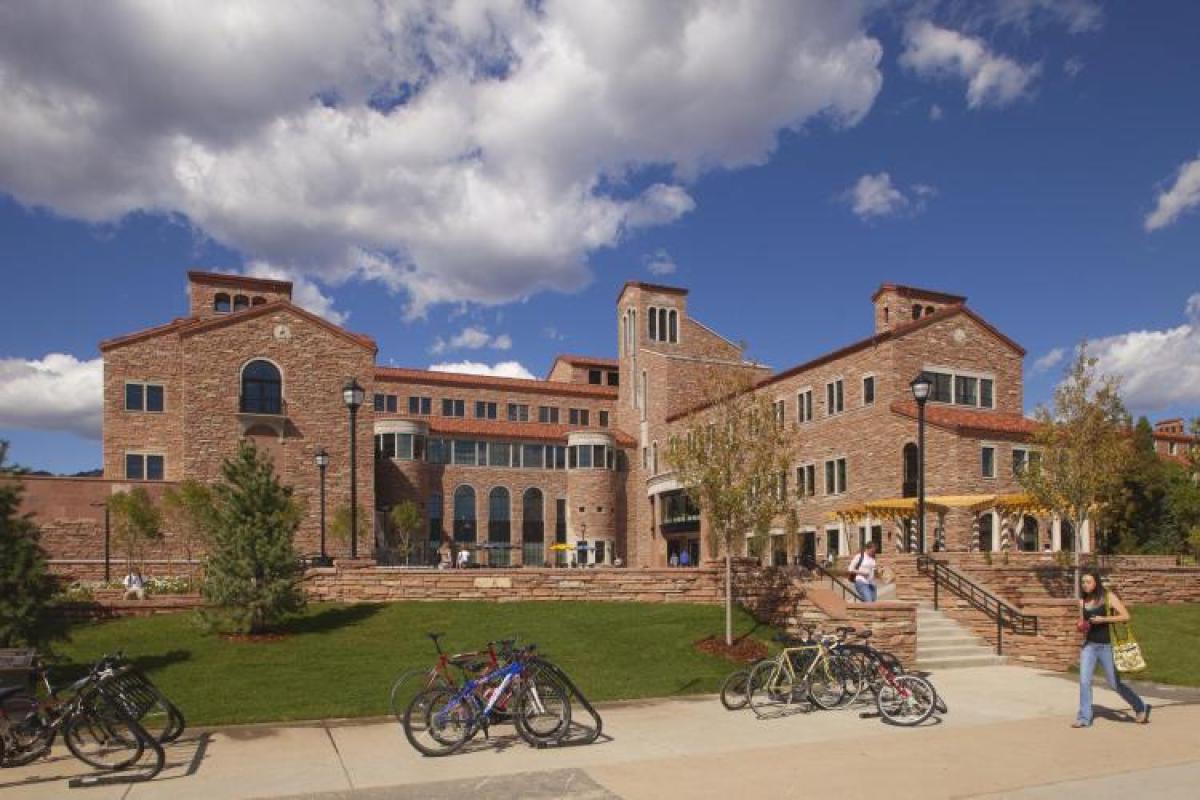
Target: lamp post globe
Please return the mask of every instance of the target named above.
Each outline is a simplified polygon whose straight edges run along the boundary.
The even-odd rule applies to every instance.
[[[356,424],[357,412],[364,402],[365,398],[365,389],[352,377],[347,381],[342,390],[343,401],[349,413],[350,453],[350,513],[351,535],[351,558],[357,558],[357,527],[358,523],[357,492],[357,467]]]
[[[918,413],[918,503],[917,511],[918,523],[918,553],[924,553],[926,536],[925,519],[925,407],[932,391],[932,380],[922,371],[910,383],[910,388],[917,405]]]

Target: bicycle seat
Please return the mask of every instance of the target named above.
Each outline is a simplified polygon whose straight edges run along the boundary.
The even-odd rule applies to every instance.
[[[0,687],[0,702],[19,694],[26,692],[25,688],[21,686],[9,686],[5,687]]]
[[[873,631],[869,629],[863,631],[859,631],[854,634],[856,638],[864,639],[868,639],[872,637]]]

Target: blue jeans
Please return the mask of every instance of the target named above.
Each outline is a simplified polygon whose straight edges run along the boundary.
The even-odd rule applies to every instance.
[[[1102,666],[1109,685],[1116,692],[1131,706],[1135,713],[1141,714],[1145,707],[1145,703],[1132,689],[1120,681],[1115,668],[1111,644],[1089,642],[1084,644],[1080,656],[1080,706],[1077,719],[1084,724],[1091,725],[1093,719],[1092,696],[1092,679],[1097,663]]]
[[[855,588],[863,602],[867,602],[872,603],[877,601],[877,587],[873,584],[856,581]]]

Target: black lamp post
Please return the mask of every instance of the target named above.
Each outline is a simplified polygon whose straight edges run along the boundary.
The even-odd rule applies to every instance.
[[[104,539],[103,543],[104,565],[104,580],[106,584],[110,582],[111,578],[111,539],[110,516],[110,508],[107,502],[100,503],[92,503],[91,506],[97,508],[103,507],[104,511]]]
[[[918,552],[925,553],[925,447],[925,406],[931,392],[932,386],[931,381],[923,371],[917,375],[909,385],[918,408]]]
[[[320,475],[319,487],[320,507],[320,557],[322,566],[328,566],[329,561],[326,550],[326,472],[329,461],[329,455],[323,447],[318,449],[314,459]]]
[[[342,389],[343,401],[349,412],[350,434],[350,512],[351,534],[351,558],[357,558],[357,475],[356,452],[356,421],[358,409],[362,406],[365,398],[365,390],[358,384],[356,379],[351,378]]]

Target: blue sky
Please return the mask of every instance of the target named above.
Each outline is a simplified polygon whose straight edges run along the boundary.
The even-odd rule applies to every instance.
[[[443,20],[459,50],[430,55],[429,25],[393,29],[386,76],[378,65],[332,74],[325,65],[386,25],[358,5],[335,25],[318,15],[282,34],[276,62],[256,66],[250,88],[229,89],[220,52],[229,30],[198,23],[197,39],[211,38],[213,59],[177,65],[169,47],[136,49],[169,19],[128,7],[78,55],[80,70],[37,61],[81,44],[20,8],[3,11],[0,60],[16,78],[0,85],[0,98],[33,104],[21,121],[1,124],[0,228],[4,315],[0,315],[0,437],[13,442],[12,459],[33,467],[67,472],[99,466],[97,341],[185,314],[184,273],[190,267],[295,277],[306,305],[378,340],[381,364],[516,363],[541,376],[559,351],[611,355],[615,348],[614,297],[625,279],[653,280],[689,287],[691,314],[733,339],[747,341],[752,356],[782,369],[870,333],[870,294],[880,282],[899,282],[966,294],[972,307],[1027,348],[1026,406],[1045,401],[1063,365],[1046,366],[1084,339],[1092,340],[1105,370],[1124,377],[1130,409],[1156,417],[1200,414],[1200,93],[1199,7],[1194,4],[1049,3],[1013,0],[985,6],[957,3],[815,4],[775,24],[824,35],[814,49],[844,59],[842,71],[795,67],[789,47],[748,21],[744,42],[684,43],[719,79],[697,81],[668,62],[642,73],[626,70],[630,52],[642,53],[678,23],[639,9],[597,44],[582,33],[604,25],[549,3],[540,16],[506,7],[479,21]],[[122,58],[199,78],[180,101],[140,76],[113,87],[94,73]],[[418,74],[424,88],[390,115],[364,111],[372,87]],[[549,32],[576,34],[593,72],[577,80],[563,54],[528,43]],[[45,106],[63,98],[114,111],[68,127]],[[348,119],[368,126],[376,154],[322,132]],[[463,142],[435,173],[421,174],[439,137]],[[428,188],[466,160],[473,163],[445,192]],[[16,42],[23,26],[49,39],[39,48]],[[418,175],[414,183],[377,177],[396,166]],[[769,63],[773,53],[792,69],[793,84]],[[620,133],[599,130],[603,120],[624,115]],[[586,94],[598,75],[610,80],[602,94]],[[428,140],[420,111],[439,121]],[[748,58],[745,44],[761,42],[761,59]],[[268,175],[252,170],[284,153]]]

